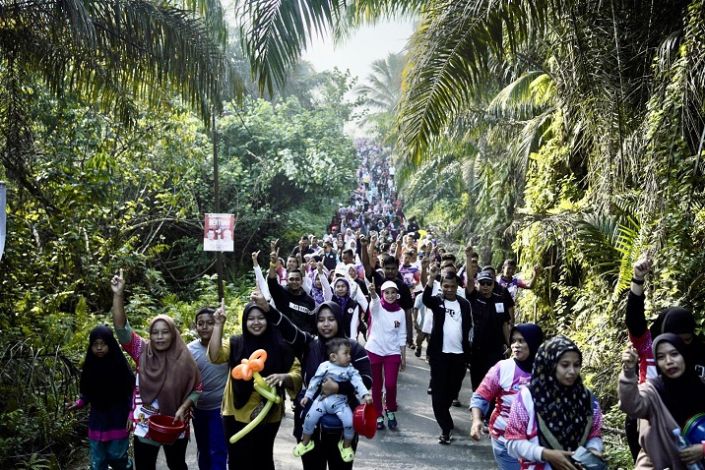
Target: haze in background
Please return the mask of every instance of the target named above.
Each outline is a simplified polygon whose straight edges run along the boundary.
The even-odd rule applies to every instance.
[[[358,83],[364,80],[371,71],[370,65],[373,61],[384,58],[390,53],[400,52],[404,49],[409,38],[413,32],[413,20],[400,20],[398,21],[389,21],[361,27],[353,31],[351,35],[336,46],[329,35],[314,38],[311,44],[303,54],[303,59],[313,64],[314,68],[318,71],[330,70],[337,66],[342,71],[349,69],[353,76],[358,76]]]

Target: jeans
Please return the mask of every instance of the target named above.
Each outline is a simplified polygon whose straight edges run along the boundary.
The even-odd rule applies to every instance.
[[[372,388],[371,393],[374,405],[377,411],[378,417],[383,415],[384,410],[395,412],[397,411],[397,382],[401,360],[401,355],[380,356],[368,351],[368,356],[370,361],[372,373]],[[382,404],[382,385],[384,387],[385,405]]]
[[[198,465],[200,470],[225,470],[227,459],[227,448],[222,419],[219,408],[212,410],[201,410],[194,407],[192,420],[198,451]]]
[[[520,465],[518,460],[511,456],[509,454],[504,443],[492,438],[491,440],[494,457],[499,469],[502,470],[520,470]]]
[[[108,464],[115,470],[132,470],[132,463],[128,456],[129,438],[110,441],[103,441],[89,440],[90,452],[91,470],[108,470]]]

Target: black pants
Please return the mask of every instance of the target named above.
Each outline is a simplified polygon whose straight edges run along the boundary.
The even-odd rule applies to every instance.
[[[316,427],[311,439],[315,444],[314,449],[304,454],[301,458],[304,470],[352,470],[353,466],[353,462],[344,462],[341,457],[338,443],[343,439],[342,432],[342,427],[331,429],[324,429],[320,425]],[[297,405],[294,412],[294,435],[299,442],[301,440],[303,421],[308,408],[304,409],[299,405]],[[357,449],[359,437],[356,433],[352,442],[353,451]]]
[[[638,419],[627,416],[625,418],[625,425],[626,439],[632,456],[634,461],[635,461],[641,449],[639,442]]]
[[[275,423],[261,423],[250,432],[233,445],[228,442],[228,464],[229,470],[274,470],[273,448],[275,439],[281,423],[277,422]],[[236,421],[233,416],[224,416],[223,421],[226,437],[228,439],[246,426],[248,424]]]
[[[313,434],[312,439],[315,443],[314,449],[301,457],[304,470],[351,470],[353,467],[353,462],[344,462],[341,457],[338,444],[342,439],[342,429],[336,430],[320,430],[320,426]],[[352,443],[353,450],[357,450],[358,438],[356,434]]]
[[[440,353],[431,356],[431,370],[432,406],[435,417],[443,433],[447,434],[455,427],[449,409],[459,390],[462,385],[466,370],[465,361],[465,356],[462,354],[457,354]]]
[[[160,448],[164,449],[167,465],[170,470],[188,470],[185,460],[186,451],[188,443],[188,438],[177,439],[175,443],[168,445],[166,444],[158,446],[141,442],[138,437],[134,437],[133,443],[134,447],[135,470],[155,470],[157,458]]]

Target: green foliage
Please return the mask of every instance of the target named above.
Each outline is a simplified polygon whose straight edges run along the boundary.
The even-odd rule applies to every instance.
[[[199,118],[176,102],[165,108],[140,110],[132,127],[126,127],[69,94],[58,100],[39,83],[28,81],[25,86],[31,90],[33,153],[26,161],[26,174],[33,184],[25,185],[11,174],[8,183],[8,235],[0,273],[0,353],[3,358],[0,416],[0,467],[62,468],[84,444],[86,412],[66,414],[63,404],[76,399],[77,366],[85,355],[88,332],[99,323],[111,323],[109,278],[122,267],[127,281],[127,314],[134,329],[144,335],[150,319],[161,312],[173,316],[186,341],[197,338],[191,328],[195,311],[205,305],[219,305],[212,254],[202,252],[203,212],[213,212],[212,140]],[[225,255],[225,300],[229,317],[226,333],[239,332],[240,315],[254,283],[248,252],[268,246],[268,239],[282,238],[285,247],[305,233],[321,233],[338,204],[349,197],[357,164],[351,139],[342,132],[352,108],[342,97],[351,87],[349,76],[337,72],[302,76],[301,99],[293,90],[277,96],[274,103],[252,99],[239,104],[226,103],[227,113],[218,120],[221,210],[237,214],[235,253]]]

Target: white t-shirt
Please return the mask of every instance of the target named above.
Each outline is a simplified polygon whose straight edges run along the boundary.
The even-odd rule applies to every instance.
[[[370,301],[369,306],[372,319],[371,329],[368,333],[368,340],[365,346],[366,350],[371,352],[380,356],[401,355],[401,347],[406,346],[406,326],[405,313],[403,309],[392,312],[385,310],[382,306],[379,298],[375,298]]]
[[[442,353],[463,354],[462,339],[462,322],[460,305],[458,301],[451,301],[445,300],[444,304],[446,312],[443,327],[443,340]]]

